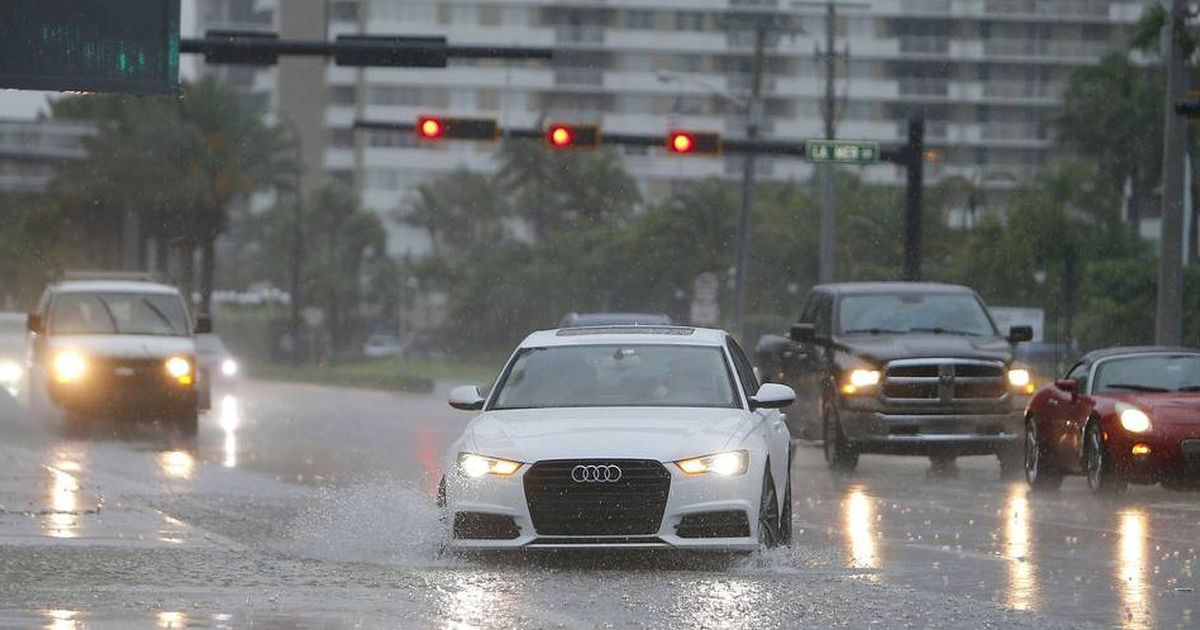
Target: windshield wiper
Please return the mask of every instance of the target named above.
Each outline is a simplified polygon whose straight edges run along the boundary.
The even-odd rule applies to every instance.
[[[939,327],[912,327],[909,331],[916,332],[931,332],[935,334],[943,334],[969,336],[982,336],[984,334],[972,331],[951,329]]]
[[[102,305],[112,324],[114,333],[121,334],[121,331],[116,318],[107,301],[102,296],[97,296],[97,298]]]
[[[173,333],[177,332],[173,321],[160,309],[148,300],[142,297],[141,302],[163,322],[167,325],[168,329]]]
[[[853,329],[844,331],[842,334],[861,334],[865,333],[874,335],[885,334],[903,334],[909,331],[904,330],[900,330],[874,327],[876,328]]]
[[[1165,393],[1171,391],[1167,389],[1159,387],[1138,384],[1118,383],[1112,383],[1104,386],[1109,389],[1122,389],[1139,392],[1154,393]]]

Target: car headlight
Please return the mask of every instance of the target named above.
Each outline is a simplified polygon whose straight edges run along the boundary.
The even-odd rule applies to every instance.
[[[226,358],[221,362],[221,371],[223,375],[230,377],[235,376],[238,371],[238,364],[234,359]]]
[[[177,356],[169,358],[166,362],[165,366],[167,373],[181,384],[186,385],[190,385],[193,380],[191,374],[192,369],[191,362],[182,357]]]
[[[458,457],[458,467],[461,475],[471,478],[478,478],[490,475],[506,477],[512,475],[520,469],[523,464],[519,462],[497,458],[488,457],[469,453],[460,453]]]
[[[0,361],[0,383],[11,384],[15,384],[21,379],[23,372],[22,366],[16,361],[10,359]]]
[[[743,450],[718,453],[699,457],[678,460],[674,462],[681,471],[689,475],[699,475],[711,473],[724,476],[742,475],[747,471],[749,459],[748,452]]]
[[[847,374],[846,379],[841,388],[842,392],[846,394],[855,394],[864,389],[877,385],[881,379],[881,373],[879,370],[867,369],[854,369]]]
[[[1115,407],[1121,424],[1124,429],[1133,433],[1142,433],[1151,429],[1151,424],[1149,416],[1143,411],[1135,406],[1124,403],[1117,403]]]
[[[1035,389],[1031,373],[1028,369],[1022,368],[1012,368],[1007,373],[1007,378],[1010,385],[1023,393],[1028,394],[1034,393]]]
[[[54,364],[54,376],[56,381],[64,384],[74,382],[80,380],[85,374],[87,370],[87,363],[83,356],[79,353],[74,351],[65,351],[60,353],[55,357]]]

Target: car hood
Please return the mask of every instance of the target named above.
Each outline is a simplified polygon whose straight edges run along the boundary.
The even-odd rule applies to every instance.
[[[480,454],[504,457],[526,462],[550,459],[588,458],[631,458],[667,461],[716,452],[740,443],[750,426],[751,413],[736,409],[679,408],[557,408],[552,409],[508,410],[486,412],[477,417],[468,428],[462,444]]]
[[[995,360],[1007,363],[1012,360],[1012,348],[1006,339],[995,337],[977,337],[943,334],[904,334],[900,335],[883,335],[840,337],[836,341],[852,354],[880,364],[899,359],[918,358],[957,358]]]
[[[1184,392],[1173,392],[1171,393],[1152,393],[1119,395],[1112,398],[1134,405],[1147,412],[1153,424],[1187,424],[1200,425],[1200,393]]]
[[[160,358],[175,355],[194,355],[195,347],[192,338],[179,336],[132,335],[57,335],[49,338],[49,347],[54,350],[71,349],[91,356],[110,358]]]

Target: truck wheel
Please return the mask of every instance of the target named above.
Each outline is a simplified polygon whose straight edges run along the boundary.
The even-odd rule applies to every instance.
[[[846,473],[851,472],[856,468],[858,461],[858,455],[849,444],[842,429],[834,404],[826,404],[823,416],[823,448],[827,467],[836,472]]]
[[[190,439],[195,438],[198,433],[198,410],[194,409],[190,409],[179,413],[174,419],[173,423],[175,427],[184,438]]]

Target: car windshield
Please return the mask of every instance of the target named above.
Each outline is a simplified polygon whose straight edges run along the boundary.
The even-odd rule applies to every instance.
[[[1097,394],[1103,393],[1156,392],[1200,392],[1200,354],[1159,354],[1116,358],[1101,362],[1097,367],[1092,393]]]
[[[729,370],[723,353],[719,347],[670,345],[583,345],[542,348],[529,348],[521,350],[500,382],[492,409],[509,409],[567,407],[736,407],[737,403]]]
[[[997,336],[995,328],[978,299],[969,294],[919,293],[896,293],[892,294],[848,295],[840,300],[838,321],[840,334],[902,334],[915,332],[973,336]]]
[[[179,296],[168,294],[134,293],[79,293],[71,292],[58,295],[52,302],[48,333],[60,335],[85,334],[112,334],[184,336],[189,334],[184,306]]]

